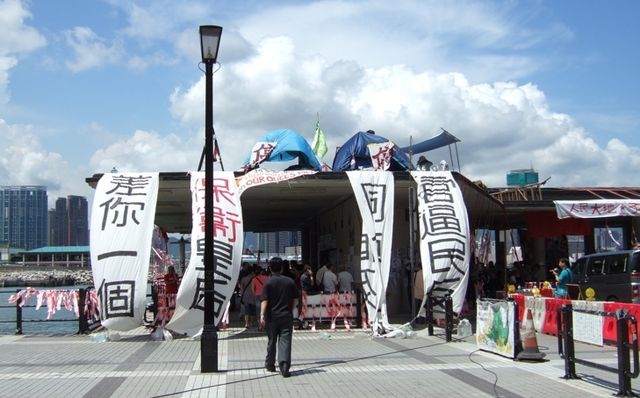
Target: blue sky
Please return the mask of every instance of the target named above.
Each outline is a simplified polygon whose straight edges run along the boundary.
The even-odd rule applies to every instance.
[[[83,178],[116,167],[121,171],[179,171],[196,169],[203,144],[204,77],[199,68],[199,24],[217,24],[224,27],[219,58],[221,67],[214,77],[214,121],[226,170],[237,169],[258,137],[275,128],[292,128],[311,141],[317,112],[330,148],[340,145],[357,131],[372,129],[402,146],[437,135],[441,126],[457,136],[462,174],[491,186],[505,186],[507,171],[533,166],[551,186],[637,186],[640,157],[637,136],[640,129],[639,60],[640,2],[627,0],[613,2],[569,0],[563,1],[174,1],[84,0],[34,1],[0,0],[0,139],[0,185],[47,184],[51,200],[67,194],[92,195]],[[436,161],[450,158],[447,150],[426,154]],[[323,160],[331,164],[334,151],[330,150]]]

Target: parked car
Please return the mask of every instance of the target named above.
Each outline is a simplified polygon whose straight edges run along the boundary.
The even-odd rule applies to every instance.
[[[596,253],[583,256],[573,265],[574,280],[580,287],[583,299],[588,288],[592,288],[595,292],[595,301],[614,301],[640,303],[640,249],[619,251]]]

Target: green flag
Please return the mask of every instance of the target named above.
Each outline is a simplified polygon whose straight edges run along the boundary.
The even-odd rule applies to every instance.
[[[323,131],[320,127],[319,116],[318,117],[316,123],[315,131],[315,135],[312,144],[312,150],[320,160],[325,155],[328,149],[326,143]]]

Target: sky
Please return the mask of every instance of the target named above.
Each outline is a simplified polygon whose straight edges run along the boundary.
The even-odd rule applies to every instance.
[[[460,139],[457,149],[461,174],[490,187],[505,187],[508,171],[533,167],[549,187],[638,186],[640,114],[639,1],[629,0],[610,2],[588,0],[540,1],[435,1],[421,0],[305,1],[57,0],[0,0],[0,185],[47,185],[50,204],[63,195],[93,196],[84,178],[116,168],[119,172],[196,170],[204,144],[204,75],[200,61],[199,26],[213,24],[223,26],[217,69],[213,77],[214,125],[225,171],[240,168],[255,142],[272,129],[290,128],[312,142],[317,114],[330,150],[322,160],[331,165],[336,148],[358,131],[372,130],[401,146],[431,138],[445,129]],[[435,164],[442,158],[451,163],[448,149],[425,153]]]

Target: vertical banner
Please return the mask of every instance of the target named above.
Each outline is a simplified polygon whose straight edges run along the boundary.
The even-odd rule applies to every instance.
[[[477,302],[476,337],[476,342],[478,348],[511,358],[515,358],[515,336],[516,318],[514,302],[502,301],[493,301],[478,299]]]
[[[206,187],[213,190],[213,212],[214,262],[216,266],[214,280],[214,302],[215,324],[218,324],[233,293],[238,278],[242,256],[243,236],[242,211],[234,175],[234,172],[214,172],[213,187]],[[177,296],[176,309],[170,322],[166,325],[167,329],[193,336],[200,331],[204,323],[204,259],[205,193],[205,172],[192,172],[191,176],[192,212],[191,258],[187,269],[180,285]]]
[[[468,218],[462,194],[450,171],[412,171],[411,174],[417,184],[421,258],[423,273],[425,293],[431,292],[432,296],[436,299],[438,310],[444,311],[444,298],[447,294],[452,297],[454,313],[459,314],[464,303],[469,275],[470,250]]]
[[[375,335],[383,334],[392,329],[388,321],[386,306],[386,291],[390,270],[394,208],[394,181],[392,172],[382,171],[350,171],[347,172],[361,215],[363,222],[361,241],[361,276],[364,299],[367,307],[369,322]]]
[[[91,223],[90,246],[93,278],[100,304],[100,316],[102,325],[109,329],[121,331],[130,330],[142,324],[145,310],[151,246],[159,181],[158,173],[105,173],[98,182],[93,202]]]

